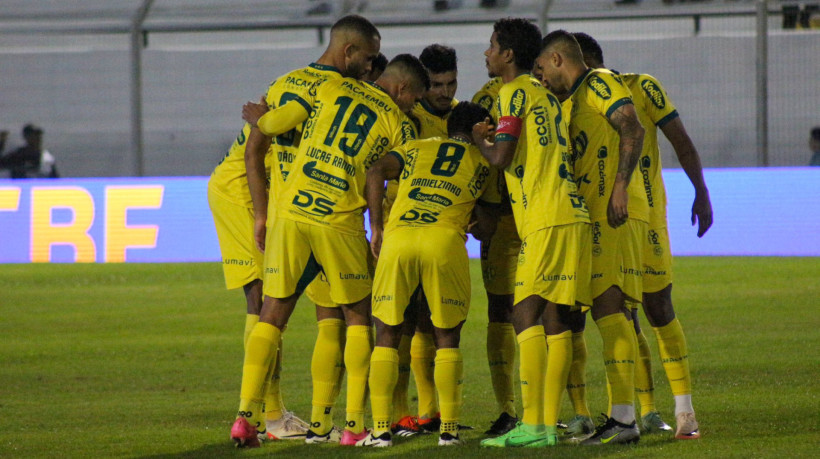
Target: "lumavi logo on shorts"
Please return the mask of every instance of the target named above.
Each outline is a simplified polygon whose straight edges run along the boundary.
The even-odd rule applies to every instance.
[[[526,99],[526,92],[522,89],[517,89],[514,93],[511,99],[510,104],[510,116],[522,117],[524,107]]]
[[[642,89],[655,106],[659,109],[664,109],[666,104],[664,96],[660,88],[652,81],[647,79],[642,81],[641,84]]]
[[[595,74],[588,79],[587,83],[590,88],[600,97],[605,100],[610,99],[612,94],[610,89],[607,83],[602,79]]]

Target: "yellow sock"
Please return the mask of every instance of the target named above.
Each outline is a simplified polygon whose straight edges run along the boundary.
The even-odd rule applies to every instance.
[[[367,394],[367,385],[371,354],[370,326],[347,326],[346,343],[344,353],[344,360],[347,374],[346,429],[355,434],[361,433],[364,428],[364,419]],[[391,401],[392,399],[392,387],[391,389]]]
[[[463,372],[463,362],[461,350],[457,348],[438,349],[436,354],[434,375],[441,411],[441,422],[440,433],[449,433],[457,436],[462,402]]]
[[[520,355],[519,359],[523,409],[522,422],[526,424],[540,426],[544,424],[544,386],[546,371],[547,352],[544,328],[540,325],[536,325],[525,330],[517,335]]]
[[[259,321],[259,315],[255,314],[247,314],[246,319],[244,332],[243,345],[247,346],[248,339],[253,328]]]
[[[369,384],[371,388],[370,395],[374,429],[372,435],[377,436],[390,431],[392,412],[391,404],[396,381],[398,376],[399,354],[397,349],[376,346],[373,351],[370,360],[370,367]]]
[[[277,327],[260,321],[254,327],[248,339],[243,366],[243,374],[240,393],[240,403],[238,416],[247,418],[251,425],[255,425],[259,431],[264,431],[264,418],[261,411],[261,406],[263,402],[263,392],[266,379],[270,377],[270,372],[275,364],[272,360],[275,358],[281,333]]]
[[[653,411],[656,411],[654,393],[654,385],[652,376],[651,353],[650,347],[645,335],[642,332],[636,336],[637,340],[638,352],[639,359],[636,363],[634,383],[637,396],[641,409],[641,414],[645,415]]]
[[[676,317],[668,324],[662,327],[653,329],[657,338],[661,360],[672,390],[673,396],[692,394],[692,388],[691,377],[689,368],[688,351],[685,336],[679,321]]]
[[[424,418],[433,418],[438,412],[438,405],[436,399],[436,392],[434,378],[435,355],[436,351],[432,334],[416,332],[411,341],[411,366],[418,394],[418,409],[419,417]]]
[[[411,336],[402,334],[398,349],[398,377],[394,391],[392,400],[393,412],[393,422],[398,422],[401,418],[411,415],[408,399],[408,392],[410,376],[410,363],[411,359],[410,354]]]
[[[279,344],[272,373],[267,385],[266,385],[264,398],[265,402],[264,406],[265,416],[267,420],[276,420],[282,417],[285,410],[280,388],[281,364],[283,352],[282,349],[283,341],[282,334],[280,334]]]
[[[603,317],[596,322],[602,337],[604,361],[607,379],[611,387],[611,396],[610,405],[627,405],[632,406],[634,402],[634,370],[637,353],[637,347],[634,329],[623,314],[617,313]]]
[[[492,384],[497,403],[500,411],[506,412],[511,416],[516,417],[515,404],[515,396],[513,380],[516,346],[516,339],[513,326],[509,323],[488,322],[486,348]]]
[[[332,408],[339,390],[339,374],[342,370],[343,362],[343,348],[345,328],[345,322],[340,319],[325,319],[318,322],[318,332],[311,360],[311,375],[313,388],[311,422],[311,430],[320,435],[324,435],[333,428],[332,414]]]
[[[567,392],[574,409],[575,414],[588,417],[591,417],[587,402],[585,389],[586,383],[585,373],[587,357],[587,349],[583,331],[581,332],[572,334],[572,361],[567,380]]]
[[[547,361],[544,398],[544,424],[548,426],[556,426],[560,411],[561,403],[561,397],[565,388],[572,361],[572,331],[568,330],[559,334],[547,336]]]

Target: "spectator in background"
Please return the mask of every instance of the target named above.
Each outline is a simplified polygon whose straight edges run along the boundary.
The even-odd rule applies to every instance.
[[[21,132],[26,144],[20,147],[6,155],[0,157],[0,169],[9,169],[11,178],[55,178],[59,177],[55,164],[55,158],[46,150],[42,148],[43,129],[28,123]],[[0,152],[7,136],[8,132],[3,132],[0,136]]]
[[[815,126],[811,131],[809,142],[809,146],[812,152],[812,155],[809,166],[820,166],[820,126]]]

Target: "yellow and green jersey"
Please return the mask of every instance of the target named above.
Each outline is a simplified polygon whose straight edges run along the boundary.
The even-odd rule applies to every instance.
[[[472,102],[477,104],[489,111],[493,119],[497,121],[496,104],[496,100],[500,89],[504,84],[501,77],[496,77],[489,80],[472,98]]]
[[[499,209],[501,214],[507,214],[511,213],[509,199],[503,173],[496,168],[491,167],[489,185],[487,190],[481,200],[482,204]],[[488,81],[472,98],[472,102],[477,104],[489,111],[493,121],[493,123],[497,124],[498,115],[496,102],[499,90],[504,84],[501,77],[495,77]]]
[[[631,90],[636,111],[640,121],[645,130],[642,152],[638,165],[641,174],[640,180],[647,197],[649,208],[649,223],[651,228],[666,226],[666,193],[661,171],[662,167],[658,139],[658,129],[679,116],[674,105],[667,95],[659,81],[650,75],[644,74],[620,74],[623,83]]]
[[[348,234],[364,234],[363,214],[366,204],[364,193],[366,171],[376,161],[389,151],[415,136],[415,131],[411,121],[404,115],[386,92],[375,84],[345,78],[332,80],[316,85],[304,100],[311,109],[308,120],[304,123],[299,149],[281,195],[276,198],[276,217],[329,227]],[[288,105],[268,113],[259,120],[258,126],[265,134],[278,134],[276,127],[281,121],[281,129],[291,126],[308,117],[308,110],[301,103]]]
[[[448,137],[447,124],[447,120],[453,108],[457,105],[458,101],[454,99],[453,100],[448,111],[444,113],[439,113],[431,107],[423,100],[414,105],[412,111],[412,115],[418,120],[420,129],[418,138],[424,139],[432,137]]]
[[[487,186],[487,180],[490,167],[475,145],[451,138],[436,137],[422,140],[412,140],[390,152],[399,160],[402,166],[397,195],[386,228],[386,234],[394,229],[406,227],[423,228],[449,228],[457,231],[466,239],[465,231],[475,202],[483,193]]]
[[[213,171],[210,181],[213,191],[229,201],[249,208],[253,207],[248,185],[244,158],[247,139],[251,130],[250,125],[246,123],[226,154]],[[266,100],[269,108],[275,108],[283,105],[291,100],[303,100],[310,89],[316,82],[343,77],[335,67],[313,63],[304,68],[295,70],[275,80],[270,84],[266,94]],[[291,165],[299,143],[300,134],[298,126],[273,138],[265,157],[265,171],[271,196],[276,196],[280,192]],[[271,176],[271,169],[278,171]]]
[[[518,139],[513,161],[505,169],[506,182],[519,236],[522,240],[529,234],[544,228],[580,222],[589,222],[588,210],[579,195],[574,178],[574,171],[568,147],[567,126],[558,99],[529,74],[523,74],[506,84],[500,89],[497,104],[499,116],[499,125],[496,135],[496,143]],[[509,129],[510,124],[518,127]]]
[[[573,144],[572,152],[575,158],[575,178],[580,193],[585,200],[593,221],[605,220],[607,216],[607,209],[618,167],[620,152],[618,132],[613,128],[608,119],[616,110],[625,104],[633,104],[630,91],[623,83],[620,77],[605,69],[593,69],[580,76],[571,89],[572,109],[569,125],[569,131]],[[628,212],[630,218],[648,222],[649,212],[646,195],[641,181],[633,177],[628,186]]]

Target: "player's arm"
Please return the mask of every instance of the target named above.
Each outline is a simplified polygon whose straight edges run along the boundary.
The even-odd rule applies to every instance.
[[[494,234],[497,228],[498,218],[498,213],[492,207],[484,205],[481,201],[477,201],[474,207],[470,223],[468,227],[468,232],[474,236],[478,241],[489,241]]]
[[[698,224],[698,237],[702,237],[706,233],[713,223],[712,207],[703,175],[702,166],[699,155],[680,118],[676,117],[661,126],[661,130],[672,145],[681,165],[695,189],[695,197],[692,208],[691,221],[693,225]]]
[[[607,210],[608,225],[615,228],[625,223],[628,217],[627,207],[628,203],[627,187],[638,161],[642,149],[644,133],[633,104],[631,102],[622,104],[610,114],[607,119],[611,125],[619,134],[619,152],[618,167]]]
[[[384,224],[382,204],[385,192],[385,181],[398,178],[404,165],[400,155],[392,151],[378,160],[369,168],[366,176],[365,195],[369,211],[371,232],[371,239],[370,243],[372,252],[374,257],[378,258],[381,248],[383,238]]]
[[[265,102],[260,103],[248,102],[243,106],[242,118],[252,126],[258,128],[260,132],[269,137],[277,136],[291,130],[307,119],[311,111],[311,107],[304,99],[296,98],[281,106],[271,111]]]
[[[268,202],[267,181],[264,160],[271,143],[271,138],[264,135],[256,128],[252,128],[246,143],[244,159],[246,168],[246,174],[254,211],[254,238],[257,248],[264,253]]]
[[[491,166],[502,169],[508,166],[512,162],[516,150],[521,129],[522,121],[520,118],[512,116],[505,116],[500,118],[498,128],[494,131],[490,118],[473,126],[473,140],[478,147],[483,157],[488,161]],[[492,134],[495,133],[495,141],[491,143]]]

